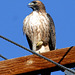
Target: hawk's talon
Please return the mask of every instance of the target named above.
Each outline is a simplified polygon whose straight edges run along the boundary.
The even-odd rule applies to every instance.
[[[39,41],[36,45],[37,46],[41,46],[43,43],[43,41]]]

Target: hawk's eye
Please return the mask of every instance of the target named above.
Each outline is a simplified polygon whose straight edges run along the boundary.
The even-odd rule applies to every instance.
[[[35,4],[38,3],[34,1],[33,3]]]

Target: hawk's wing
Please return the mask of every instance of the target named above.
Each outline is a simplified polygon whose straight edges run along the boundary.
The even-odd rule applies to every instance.
[[[50,39],[49,44],[50,50],[54,50],[56,47],[56,39],[55,30],[55,26],[53,20],[49,14],[47,12],[47,15],[50,20]]]
[[[27,35],[26,36],[30,49],[32,50],[32,43],[30,39],[29,39]]]

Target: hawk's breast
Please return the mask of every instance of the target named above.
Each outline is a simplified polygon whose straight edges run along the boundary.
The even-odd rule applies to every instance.
[[[34,11],[30,14],[30,15],[26,17],[24,21],[24,25],[23,29],[24,31],[32,42],[35,42],[36,40],[36,43],[41,40],[47,43],[48,41],[49,43],[50,35],[50,21],[46,14],[47,13],[42,13]]]

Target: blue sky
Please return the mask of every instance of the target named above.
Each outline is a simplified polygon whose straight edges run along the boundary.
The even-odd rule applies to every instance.
[[[64,48],[68,47],[73,46],[75,45],[75,0],[41,0],[45,5],[47,13],[49,13],[52,17],[54,21],[56,30],[56,48],[61,49],[59,48]],[[27,5],[28,3],[32,1],[33,0],[0,0],[0,35],[1,35],[15,42],[28,48],[29,48],[26,38],[23,34],[22,28],[23,26],[23,22],[24,18],[32,12],[32,9],[28,8]],[[2,39],[0,39],[0,54],[1,54],[7,58],[10,59],[18,57],[27,56],[25,55],[30,55],[31,53],[20,48]],[[64,75],[64,73],[60,71],[56,72],[53,72],[52,75]],[[0,58],[0,62],[1,61],[4,59]]]

